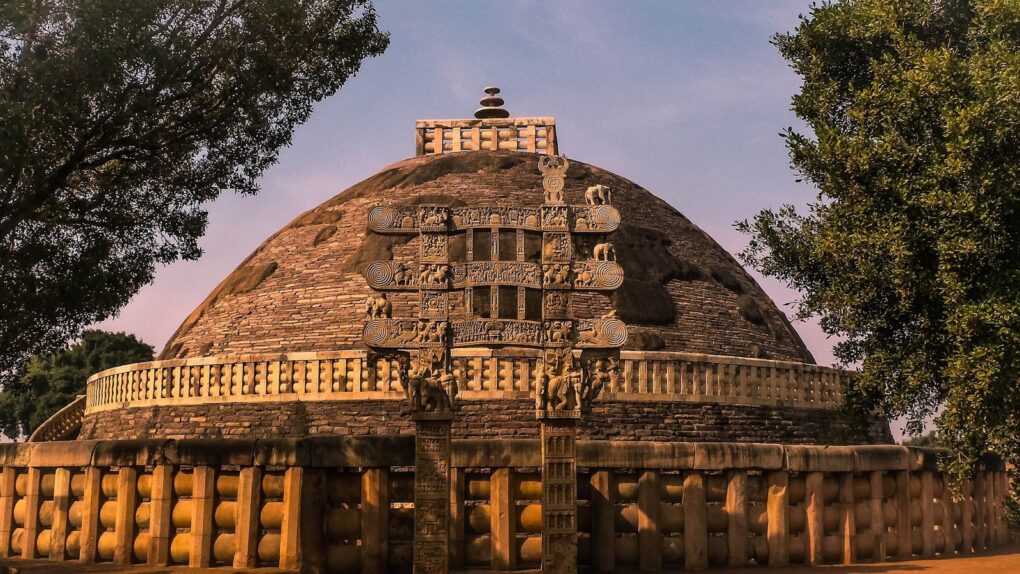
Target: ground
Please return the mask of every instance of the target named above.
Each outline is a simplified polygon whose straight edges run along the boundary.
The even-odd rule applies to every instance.
[[[769,568],[755,568],[721,569],[728,574],[766,574],[770,572],[782,572],[794,574],[1013,574],[1020,573],[1020,546],[1013,546],[995,552],[962,558],[926,560],[840,566]],[[42,560],[29,561],[14,559],[0,560],[0,574],[98,574],[106,572],[129,572],[133,574],[210,574],[214,572],[242,572],[223,568],[209,569],[191,569],[183,567],[157,567],[135,566],[124,568],[114,568],[106,564],[83,565],[77,562],[55,563]],[[275,574],[283,571],[272,569],[258,569],[258,574]]]

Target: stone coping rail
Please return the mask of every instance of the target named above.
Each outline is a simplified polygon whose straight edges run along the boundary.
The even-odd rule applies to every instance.
[[[88,379],[85,414],[118,408],[227,402],[363,400],[373,399],[400,400],[404,397],[398,378],[396,361],[360,349],[330,352],[308,352],[220,356],[147,362],[121,366],[97,373]],[[852,372],[803,363],[688,353],[623,351],[617,376],[603,389],[599,400],[630,401],[678,401],[833,409],[841,404],[847,378]],[[540,350],[522,349],[461,348],[453,350],[454,371],[460,382],[460,400],[533,397],[536,361],[540,358]]]

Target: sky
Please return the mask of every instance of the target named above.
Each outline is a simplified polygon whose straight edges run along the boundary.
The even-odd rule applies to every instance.
[[[769,42],[772,35],[794,29],[809,0],[649,1],[645,2],[543,1],[488,2],[468,1],[399,2],[376,1],[380,26],[391,34],[391,44],[382,56],[365,61],[360,72],[334,96],[321,102],[262,180],[262,191],[256,197],[225,193],[209,207],[209,223],[199,261],[175,263],[159,270],[153,283],[141,290],[119,315],[97,326],[134,333],[160,350],[179,324],[231,270],[267,237],[298,215],[391,164],[414,154],[414,122],[419,118],[470,118],[486,85],[498,85],[512,116],[555,116],[561,153],[627,177],[671,203],[733,254],[748,242],[732,225],[764,209],[790,203],[802,208],[817,195],[809,185],[796,182],[779,132],[789,126],[803,128],[789,107],[800,80]],[[833,364],[832,343],[813,321],[795,324],[819,364]],[[797,294],[776,281],[754,276],[789,316]]]

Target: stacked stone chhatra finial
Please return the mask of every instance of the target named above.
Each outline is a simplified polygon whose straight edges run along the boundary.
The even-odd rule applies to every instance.
[[[488,95],[480,100],[481,107],[476,110],[474,114],[474,118],[481,119],[508,118],[510,114],[507,110],[502,108],[504,101],[498,94],[500,93],[500,88],[492,86],[483,89],[483,91]]]

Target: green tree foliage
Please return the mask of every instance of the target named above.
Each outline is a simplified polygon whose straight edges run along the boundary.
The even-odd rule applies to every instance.
[[[0,3],[0,375],[13,376],[29,355],[59,348],[88,325],[110,316],[152,278],[156,265],[199,256],[198,241],[207,225],[204,206],[224,190],[257,193],[259,176],[276,161],[280,148],[289,144],[293,130],[308,118],[315,103],[335,93],[359,68],[364,58],[382,53],[389,38],[377,28],[376,15],[368,0],[10,0]]]
[[[937,448],[944,446],[936,430],[926,433],[908,438],[902,441],[902,445],[910,447]]]
[[[752,236],[743,259],[766,275],[779,278],[803,294],[797,308],[799,317],[817,316],[826,332],[841,338],[834,351],[843,362],[862,368],[848,396],[859,410],[908,417],[910,434],[920,433],[925,417],[936,415],[940,438],[952,453],[945,467],[960,477],[986,447],[1017,461],[1020,456],[1020,315],[1020,3],[1015,0],[852,0],[813,6],[793,33],[777,35],[773,41],[804,82],[793,102],[794,113],[812,130],[807,134],[791,129],[784,132],[793,167],[818,189],[818,199],[802,214],[790,206],[764,211],[738,227]]]
[[[85,330],[81,339],[56,352],[32,357],[21,375],[7,384],[0,393],[0,431],[9,437],[27,436],[49,417],[74,400],[76,396],[85,393],[87,377],[108,368],[136,362],[153,360],[153,347],[139,340],[133,335],[95,330]]]

